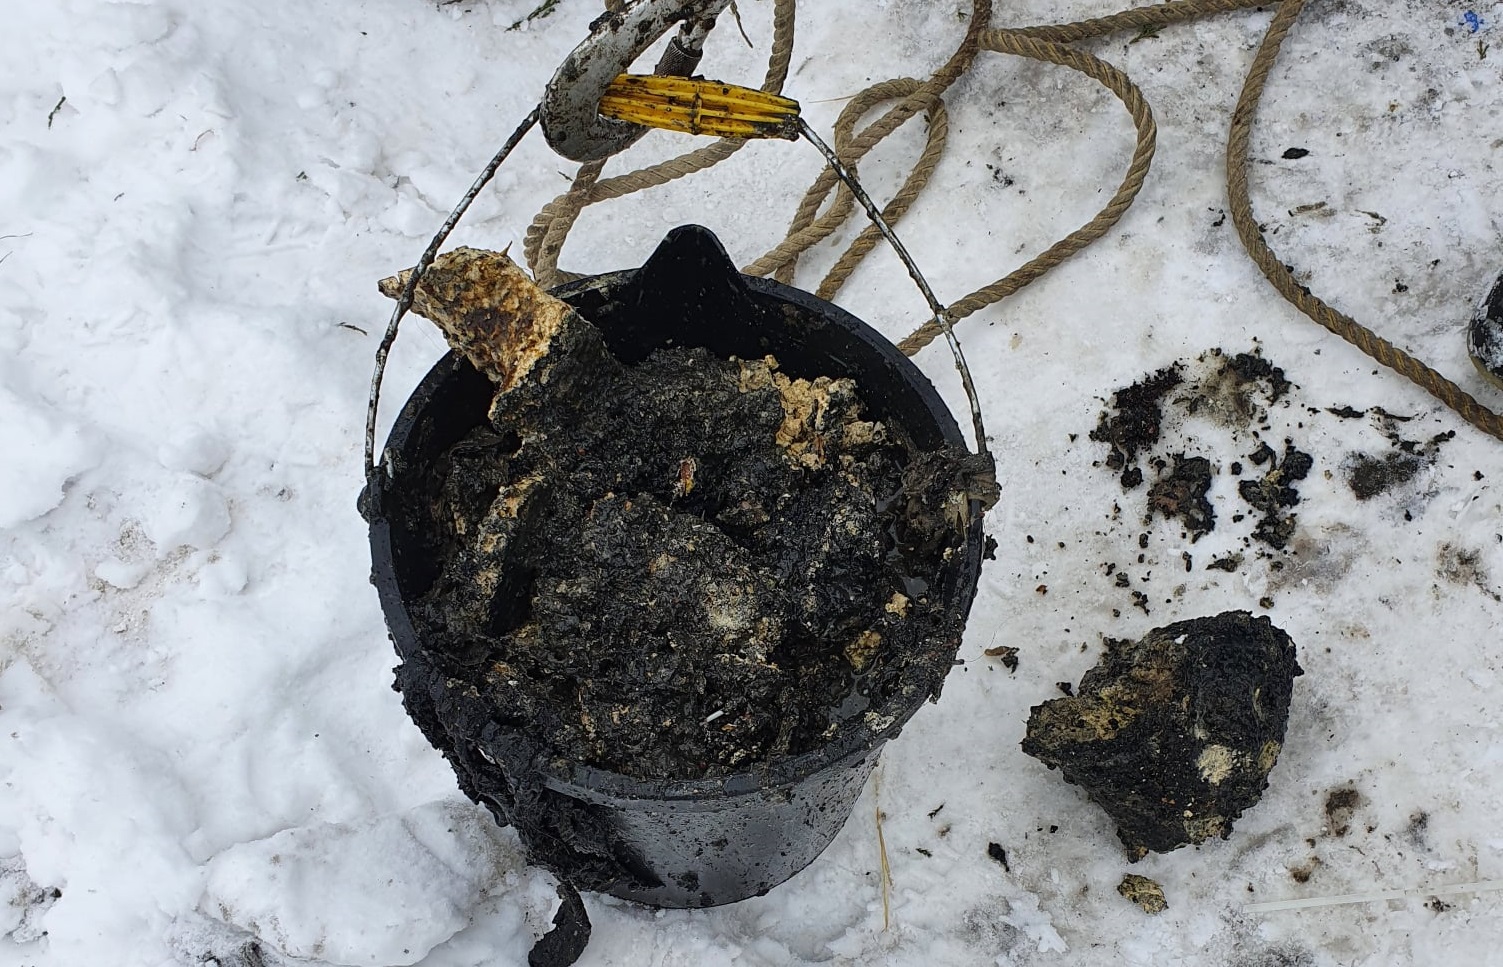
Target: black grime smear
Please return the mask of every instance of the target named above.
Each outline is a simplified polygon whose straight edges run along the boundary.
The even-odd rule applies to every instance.
[[[1359,500],[1369,500],[1413,479],[1432,462],[1417,456],[1395,451],[1379,456],[1363,453],[1353,453],[1342,467],[1349,487]]]
[[[1331,836],[1338,838],[1344,837],[1350,832],[1352,816],[1363,803],[1362,795],[1352,786],[1330,790],[1327,795],[1324,806],[1327,830]]]
[[[1143,481],[1142,472],[1137,466],[1138,451],[1149,448],[1159,440],[1162,417],[1161,402],[1168,393],[1183,381],[1182,367],[1176,363],[1114,393],[1110,404],[1113,412],[1100,413],[1097,427],[1089,433],[1090,439],[1108,444],[1111,448],[1105,464],[1108,468],[1122,471],[1121,481],[1125,489],[1133,489]]]
[[[1222,350],[1213,350],[1199,358],[1199,362],[1216,361],[1208,373],[1191,383],[1173,401],[1191,415],[1202,414],[1237,430],[1266,420],[1267,407],[1279,402],[1293,386],[1282,370],[1258,354],[1244,353],[1228,356]]]
[[[1301,674],[1292,640],[1266,618],[1237,611],[1175,623],[1152,631],[1137,641],[1107,639],[1104,659],[1082,677],[1075,696],[1054,699],[1032,708],[1022,749],[1079,786],[1112,817],[1131,859],[1230,834],[1234,820],[1259,800],[1283,744],[1294,678]]]
[[[414,609],[450,676],[470,685],[508,727],[526,730],[552,756],[647,779],[713,777],[814,748],[891,694],[907,668],[959,637],[959,620],[928,600],[946,551],[961,542],[955,529],[910,515],[906,471],[919,462],[906,444],[861,418],[862,404],[851,381],[825,381],[809,439],[778,443],[787,416],[778,385],[746,376],[756,366],[716,358],[699,349],[667,349],[634,366],[606,367],[586,399],[541,408],[519,434],[482,425],[444,454],[423,530],[438,534],[439,577]]]
[[[1235,374],[1245,383],[1262,382],[1268,387],[1268,404],[1276,403],[1284,397],[1292,387],[1283,370],[1259,355],[1240,353],[1228,360],[1227,370]]]
[[[1409,420],[1375,408],[1373,412],[1381,429],[1391,444],[1391,450],[1381,454],[1355,452],[1348,455],[1342,466],[1343,475],[1350,489],[1359,500],[1366,501],[1406,484],[1434,465],[1439,457],[1440,445],[1454,438],[1454,431],[1443,432],[1426,441],[1405,440],[1398,431],[1398,425]]]

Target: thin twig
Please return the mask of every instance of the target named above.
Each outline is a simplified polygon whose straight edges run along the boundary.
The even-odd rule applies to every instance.
[[[888,932],[891,922],[890,909],[890,895],[893,882],[883,828],[884,814],[880,805],[880,794],[883,763],[879,762],[875,776],[873,794],[875,806],[875,823],[879,852],[879,864],[883,913],[883,932]]]
[[[735,24],[742,38],[747,44],[750,49],[755,49],[755,46],[748,35],[745,29],[738,9],[735,0],[731,0],[729,7],[734,19]]]
[[[526,23],[551,15],[558,5],[559,0],[544,0],[535,9],[523,18],[516,21],[507,28],[508,32],[519,30]]]
[[[1373,902],[1397,899],[1470,894],[1503,891],[1503,880],[1496,880],[1429,888],[1416,888],[1264,902],[1244,905],[1244,910],[1249,913],[1261,913]]]

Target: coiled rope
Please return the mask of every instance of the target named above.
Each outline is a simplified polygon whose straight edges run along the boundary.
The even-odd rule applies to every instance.
[[[1228,12],[1273,6],[1276,10],[1245,81],[1231,121],[1226,154],[1227,187],[1233,224],[1249,256],[1282,296],[1313,320],[1427,391],[1473,426],[1503,440],[1503,418],[1449,379],[1307,291],[1269,246],[1258,227],[1248,192],[1249,146],[1257,109],[1283,42],[1304,7],[1306,0],[1286,0],[1272,5],[1256,0],[1174,0],[1073,23],[1019,28],[991,28],[992,0],[974,0],[964,37],[948,61],[928,79],[896,78],[871,86],[851,99],[835,123],[834,147],[841,162],[852,169],[874,147],[917,113],[926,115],[925,147],[898,192],[881,210],[890,225],[902,219],[929,182],[943,154],[949,127],[942,94],[969,69],[981,51],[1024,57],[1073,69],[1103,84],[1124,106],[1136,127],[1136,146],[1115,194],[1094,218],[1005,276],[966,295],[945,308],[954,323],[1013,294],[1109,232],[1133,203],[1147,176],[1155,151],[1156,127],[1149,104],[1126,73],[1071,44],[1117,32],[1151,30]],[[725,139],[675,158],[628,173],[601,179],[604,161],[582,165],[569,190],[544,206],[527,230],[523,251],[539,283],[550,287],[580,276],[558,268],[559,253],[584,207],[663,185],[706,169],[732,156],[745,142]],[[782,241],[742,270],[791,283],[800,255],[832,234],[855,211],[854,199],[827,168],[806,191]],[[795,0],[775,0],[771,54],[762,90],[780,93],[787,78],[794,42]],[[869,225],[842,252],[814,292],[831,300],[881,236]],[[898,343],[901,351],[913,356],[941,333],[931,321]],[[857,132],[858,119],[886,102],[893,105],[874,122]]]

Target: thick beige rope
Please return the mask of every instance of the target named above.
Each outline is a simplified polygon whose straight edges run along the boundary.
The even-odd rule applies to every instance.
[[[835,151],[843,163],[853,170],[861,157],[920,111],[928,117],[926,144],[912,171],[882,213],[890,225],[903,217],[923,191],[941,157],[949,127],[941,95],[968,70],[980,50],[1030,58],[1076,70],[1106,86],[1126,107],[1136,128],[1137,144],[1117,192],[1093,219],[1007,275],[965,296],[946,308],[954,322],[1015,293],[1107,233],[1131,206],[1146,178],[1155,151],[1156,125],[1142,92],[1117,68],[1069,44],[1119,31],[1157,28],[1217,14],[1276,5],[1256,0],[1173,0],[1074,23],[1017,28],[990,28],[992,0],[975,0],[965,37],[946,64],[925,82],[903,77],[874,85],[853,97],[835,124]],[[1258,230],[1249,199],[1248,156],[1253,118],[1282,44],[1305,0],[1282,0],[1246,79],[1234,113],[1227,148],[1227,185],[1233,222],[1249,255],[1281,295],[1316,322],[1422,387],[1479,429],[1503,440],[1503,418],[1440,374],[1300,287]],[[745,143],[728,139],[662,163],[600,181],[601,164],[583,165],[570,190],[545,206],[527,231],[523,250],[540,284],[550,286],[579,276],[557,269],[558,253],[584,206],[654,187],[702,170],[728,158]],[[782,241],[742,271],[791,283],[800,255],[835,231],[855,209],[854,199],[827,167],[806,192]],[[775,0],[773,49],[763,90],[781,92],[792,52],[795,0]],[[842,254],[815,290],[821,298],[832,298],[881,236],[869,225]],[[915,354],[941,333],[931,320],[898,344],[905,354]],[[856,122],[879,105],[893,100],[897,103],[858,135]]]
[[[1246,0],[1171,0],[1163,3],[1126,10],[1107,16],[1066,24],[1037,26],[1018,28],[1014,31],[1034,38],[1059,43],[1071,43],[1123,31],[1152,29],[1223,13],[1254,8],[1261,9],[1271,4],[1264,2],[1250,2]]]
[[[931,110],[945,90],[969,69],[979,48],[979,37],[989,24],[993,0],[973,0],[967,31],[955,52],[939,70],[922,84],[906,77],[880,83],[857,94],[842,112],[835,126],[836,153],[848,170],[854,170],[862,157],[921,110]],[[799,255],[834,231],[854,211],[854,200],[842,186],[828,212],[816,220],[815,214],[839,181],[834,172],[826,167],[805,194],[783,243],[742,270],[751,275],[771,274],[780,281],[790,282]],[[909,178],[908,197],[895,199],[897,212],[905,211],[926,184],[934,166],[925,162],[934,148],[942,149],[943,135],[936,141],[931,129],[930,142],[920,160],[917,180]],[[896,105],[857,136],[853,133],[856,122],[868,111],[900,90],[908,91]],[[851,248],[870,245],[859,238]],[[828,291],[838,290],[841,278]]]
[[[871,86],[852,99],[841,113],[834,127],[834,150],[848,167],[855,164],[888,134],[920,111],[926,111],[929,126],[924,150],[898,195],[882,211],[889,224],[906,212],[927,181],[942,156],[948,133],[948,114],[938,94],[914,78],[897,78]],[[841,226],[855,209],[855,200],[846,187],[831,174],[827,179],[823,173],[807,191],[783,241],[742,270],[752,276],[770,275],[782,282],[791,283],[799,256]],[[859,119],[879,104],[894,99],[900,103],[858,136],[854,128]],[[863,255],[871,246],[864,232],[836,262],[853,264],[852,253],[860,246]],[[829,276],[819,289],[827,299],[845,278],[842,274],[831,289]],[[834,188],[836,197],[825,214],[814,217]],[[886,132],[873,137],[873,131]]]
[[[1124,73],[1092,55],[1052,41],[1041,40],[1019,31],[991,30],[981,40],[987,50],[1033,58],[1077,70],[1102,83],[1126,106],[1137,129],[1137,144],[1123,180],[1105,207],[1090,221],[1004,277],[961,298],[946,309],[951,321],[957,321],[1018,291],[1108,232],[1133,203],[1147,176],[1155,149],[1157,130],[1150,108],[1139,90]],[[940,327],[931,320],[898,344],[900,349],[910,356],[922,349],[941,333]]]
[[[1250,257],[1283,297],[1320,325],[1347,340],[1376,361],[1415,382],[1478,429],[1503,440],[1503,417],[1474,398],[1453,382],[1345,314],[1339,312],[1301,286],[1263,238],[1250,203],[1248,181],[1250,135],[1257,107],[1280,47],[1304,5],[1304,0],[1284,0],[1272,21],[1247,78],[1233,114],[1227,146],[1227,183],[1232,220]]]

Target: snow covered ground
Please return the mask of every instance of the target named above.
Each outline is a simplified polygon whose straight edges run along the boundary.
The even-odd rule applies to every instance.
[[[17,0],[0,35],[0,649],[0,965],[419,964],[442,967],[522,963],[555,905],[551,878],[523,865],[515,836],[466,801],[389,689],[394,658],[368,574],[367,532],[356,512],[368,372],[388,307],[374,281],[410,263],[600,7],[578,0],[514,33],[533,0],[208,3]],[[1161,128],[1157,164],[1136,206],[1107,238],[1033,287],[962,326],[1001,464],[1003,497],[988,523],[1001,548],[984,573],[961,658],[942,695],[895,742],[844,831],[811,868],[765,897],[715,910],[663,912],[587,895],[596,934],[581,964],[1203,964],[1218,967],[1498,963],[1503,893],[1426,898],[1445,885],[1503,879],[1499,626],[1503,619],[1503,447],[1296,313],[1259,277],[1224,215],[1221,152],[1231,104],[1269,13],[1248,12],[1091,46],[1141,83]],[[1271,81],[1254,142],[1254,201],[1272,243],[1310,288],[1493,402],[1464,355],[1464,323],[1503,263],[1503,5],[1414,0],[1315,0],[1297,25]],[[1095,663],[1101,640],[1235,607],[1269,614],[1302,649],[1288,739],[1267,794],[1227,839],[1128,865],[1104,813],[1018,749],[1028,710]],[[1110,95],[1068,71],[988,55],[950,93],[950,153],[902,232],[942,298],[988,282],[1091,216],[1114,186],[1131,148],[1131,124]],[[1142,491],[1125,494],[1088,435],[1114,389],[1213,348],[1263,352],[1296,386],[1268,415],[1262,439],[1313,454],[1288,554],[1259,555],[1229,468],[1257,447],[1251,433],[1188,414],[1166,429],[1165,452],[1201,453],[1216,466],[1217,530],[1192,546],[1162,520],[1142,526]],[[706,175],[585,213],[561,260],[578,272],[634,266],[672,225],[706,223],[743,262],[775,243],[820,160],[807,146],[767,142]],[[806,4],[787,90],[824,131],[853,90],[894,74],[924,76],[950,53],[969,5],[958,0]],[[508,164],[450,243],[506,246],[573,171],[533,136]],[[838,301],[896,339],[922,320],[922,303],[887,252],[876,252]],[[713,36],[704,70],[755,85],[769,37],[769,0],[742,0],[752,51],[728,28]],[[438,335],[414,319],[392,356],[390,412],[443,349]],[[1112,13],[1117,0],[1000,0],[997,24],[1048,23]],[[1248,902],[1415,888],[1411,898],[1294,912],[1248,913]],[[918,139],[905,130],[861,169],[873,194],[890,193]],[[1170,909],[1150,918],[1114,890],[1129,868],[1163,884]],[[1351,483],[1366,458],[1406,460],[1415,472],[1363,500]],[[884,930],[875,817],[880,808],[892,871],[891,924]],[[684,138],[654,134],[611,171],[682,150]],[[917,357],[954,405],[962,401],[943,348]],[[981,652],[1001,643],[1020,648],[1015,674]],[[799,274],[810,288],[832,256],[824,249]],[[1205,564],[1242,551],[1229,572]]]

